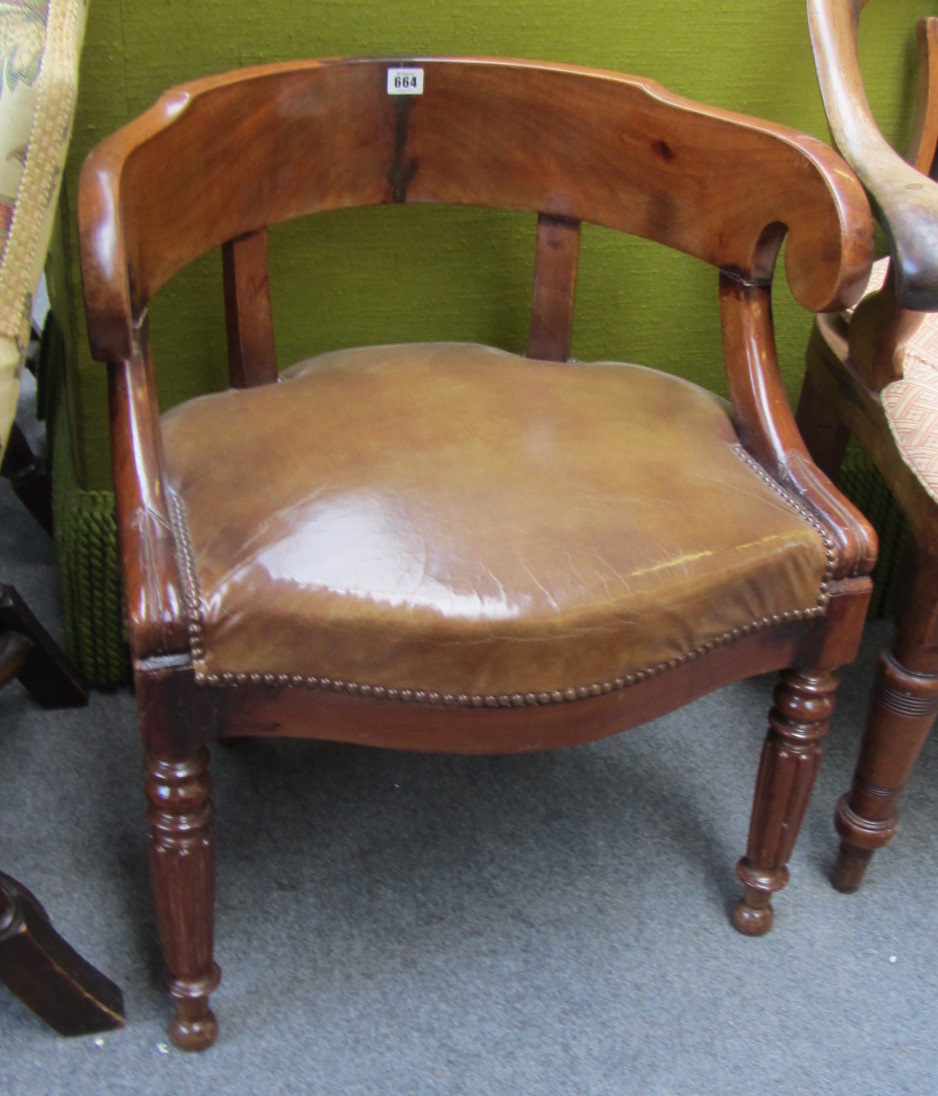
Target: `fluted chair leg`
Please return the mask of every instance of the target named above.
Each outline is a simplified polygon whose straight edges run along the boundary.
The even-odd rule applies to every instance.
[[[838,679],[831,671],[790,670],[783,673],[774,693],[774,705],[769,716],[769,729],[762,753],[754,800],[747,851],[737,866],[737,873],[745,888],[743,897],[736,905],[733,915],[734,926],[745,935],[759,936],[768,932],[773,922],[772,895],[787,884],[789,877],[787,864],[795,843],[813,787],[822,754],[821,742],[828,730]]]
[[[217,1034],[217,1021],[209,1005],[209,997],[220,981],[220,970],[213,960],[214,896],[214,856],[213,811],[207,749],[202,747],[180,756],[147,755],[145,789],[148,803],[150,865],[161,945],[170,974],[169,989],[177,1009],[169,1028],[171,1041],[182,1049],[201,1050],[213,1044]]]

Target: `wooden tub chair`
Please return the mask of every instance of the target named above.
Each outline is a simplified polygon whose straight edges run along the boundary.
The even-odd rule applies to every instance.
[[[94,151],[84,167],[79,196],[80,246],[92,354],[109,365],[114,470],[129,627],[145,753],[151,864],[160,933],[176,1009],[170,1031],[177,1046],[202,1049],[217,1035],[209,998],[220,978],[213,957],[213,830],[207,745],[220,738],[291,735],[402,749],[480,754],[566,747],[626,730],[735,680],[781,669],[756,790],[735,926],[752,936],[766,933],[816,771],[836,689],[835,669],[855,655],[869,595],[876,535],[812,462],[798,435],[779,377],[769,304],[773,266],[787,232],[787,279],[808,310],[849,307],[868,278],[872,226],[863,190],[837,156],[818,140],[673,96],[651,81],[569,66],[479,59],[368,60],[287,63],[203,79],[176,89]],[[528,356],[461,343],[367,347],[326,354],[279,372],[271,327],[266,226],[325,210],[408,201],[530,210],[536,263]],[[716,266],[730,404],[689,382],[634,365],[568,362],[581,221],[643,236]],[[222,248],[231,388],[158,414],[147,302],[173,274],[213,247]]]

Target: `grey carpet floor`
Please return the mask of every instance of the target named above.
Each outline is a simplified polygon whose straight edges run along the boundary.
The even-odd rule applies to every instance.
[[[888,638],[887,625],[871,626],[858,662],[846,672],[828,751],[769,937],[749,940],[733,931],[726,915],[739,890],[733,867],[742,850],[772,681],[753,681],[722,691],[652,725],[593,745],[536,756],[474,759],[382,752],[329,744],[259,742],[212,753],[219,827],[217,954],[224,976],[214,1002],[221,1026],[218,1045],[197,1057],[166,1046],[167,1014],[145,868],[140,749],[129,690],[94,694],[86,711],[43,713],[17,684],[0,692],[0,866],[37,892],[63,936],[124,988],[128,1026],[99,1038],[59,1039],[0,986],[0,1089],[9,1096],[38,1093],[617,1094],[881,1094],[938,1092],[938,969],[935,962],[938,753],[928,746],[904,801],[904,831],[875,861],[863,891],[845,898],[826,882],[836,845],[830,815],[850,776],[876,651]],[[51,544],[0,483],[1,572],[61,636]]]

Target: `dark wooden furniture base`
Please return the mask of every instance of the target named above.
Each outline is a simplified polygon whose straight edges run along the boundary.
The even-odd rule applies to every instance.
[[[124,1010],[121,990],[76,952],[55,930],[39,901],[22,884],[0,872],[0,981],[55,1031],[64,1036],[86,1035],[117,1028],[124,1024]]]
[[[16,677],[42,707],[51,709],[82,706],[87,703],[87,690],[80,673],[12,586],[4,585],[0,587],[0,686]]]
[[[24,885],[0,872],[0,981],[58,1033],[65,1035],[89,1034],[119,1027],[124,1023],[122,994],[119,988],[89,963],[56,932],[40,902]],[[41,706],[51,709],[86,705],[88,692],[75,668],[11,586],[0,587],[0,688],[17,678]]]
[[[4,451],[0,475],[9,480],[14,493],[38,523],[51,535],[53,525],[51,493],[51,480],[44,462],[33,451],[22,429],[14,422]]]

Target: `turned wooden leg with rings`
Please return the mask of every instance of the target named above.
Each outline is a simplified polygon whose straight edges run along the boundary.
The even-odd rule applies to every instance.
[[[171,1041],[184,1050],[202,1050],[213,1044],[217,1034],[217,1021],[209,1005],[209,997],[220,981],[220,971],[213,958],[214,883],[214,843],[208,749],[201,747],[180,756],[147,755],[145,788],[148,806],[150,865],[162,951],[170,973],[169,990],[177,1008],[169,1029]]]
[[[906,638],[900,633],[896,637],[891,650],[881,654],[868,720],[851,789],[840,801],[835,812],[835,825],[842,840],[839,854],[831,879],[835,888],[845,893],[857,891],[874,851],[887,845],[899,828],[898,802],[938,713],[938,649],[927,647]]]
[[[822,754],[821,742],[828,730],[838,679],[831,671],[790,670],[783,673],[774,693],[774,705],[769,716],[769,729],[763,749],[755,795],[746,855],[737,864],[737,873],[745,888],[743,897],[734,908],[733,919],[735,927],[746,935],[759,936],[769,932],[773,922],[772,895],[787,885],[789,874],[787,867],[811,793]]]

